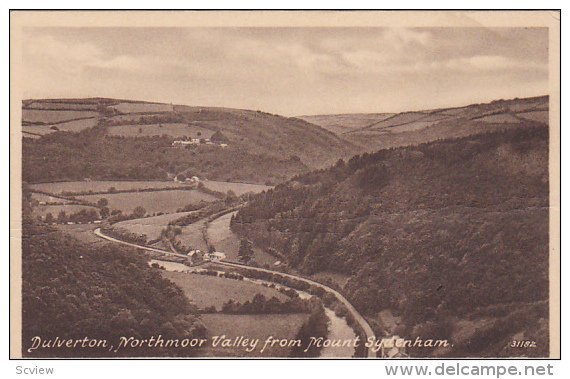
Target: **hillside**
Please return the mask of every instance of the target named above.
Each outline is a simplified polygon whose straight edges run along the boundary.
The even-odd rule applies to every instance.
[[[265,249],[279,252],[291,267],[307,274],[325,271],[337,272],[351,276],[343,290],[351,302],[368,318],[379,335],[449,339],[455,346],[449,349],[419,349],[411,351],[412,356],[548,356],[548,128],[530,121],[516,127],[473,136],[421,144],[413,147],[389,149],[353,157],[348,162],[340,161],[333,167],[298,176],[266,193],[257,195],[232,221],[232,230]],[[505,347],[513,337],[537,340],[538,348],[532,350],[510,349]],[[400,322],[397,326],[390,326],[384,315],[392,313]]]
[[[548,96],[506,100],[497,100],[489,103],[468,105],[464,107],[438,109],[397,113],[324,115],[314,116],[300,116],[305,120],[323,127],[352,143],[359,146],[365,151],[375,151],[381,148],[385,148],[414,145],[435,140],[462,137],[498,130],[506,130],[531,122],[541,125],[548,125]]]
[[[158,270],[150,270],[144,258],[132,251],[109,245],[94,247],[82,243],[67,235],[45,226],[39,226],[27,223],[24,227],[22,265],[23,280],[22,295],[22,356],[30,358],[43,358],[160,357],[198,356],[198,349],[154,348],[123,348],[117,352],[109,351],[110,345],[117,346],[121,336],[130,336],[147,339],[160,334],[165,338],[203,338],[206,334],[206,329],[200,319],[197,308],[187,300],[182,291],[171,282],[162,278]],[[57,338],[61,340],[90,338],[109,341],[107,347],[79,348],[51,347],[28,351],[32,344],[32,338],[37,336],[46,341]]]
[[[86,177],[102,179],[163,179],[184,171],[214,179],[277,183],[307,170],[333,164],[339,157],[348,157],[356,152],[356,147],[324,129],[302,120],[256,111],[206,107],[194,107],[110,99],[81,99],[24,100],[23,105],[23,135],[24,179],[31,182],[81,179]],[[173,141],[183,141],[174,147]]]

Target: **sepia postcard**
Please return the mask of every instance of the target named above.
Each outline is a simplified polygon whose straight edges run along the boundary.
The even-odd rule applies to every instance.
[[[10,358],[346,359],[489,358],[560,358],[560,11],[410,11],[11,11],[10,16],[10,151],[11,163],[10,298]]]

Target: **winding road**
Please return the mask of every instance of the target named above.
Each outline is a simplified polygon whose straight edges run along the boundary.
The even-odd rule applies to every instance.
[[[366,340],[360,342],[365,344],[367,340],[375,337],[373,332],[369,324],[364,318],[344,296],[334,289],[315,281],[302,277],[277,271],[270,270],[262,268],[227,262],[223,261],[217,261],[214,263],[224,266],[238,268],[244,268],[256,271],[280,275],[292,279],[303,281],[309,284],[320,288],[335,295],[338,300],[347,307],[348,310],[359,324],[363,330],[366,336]],[[98,228],[93,231],[99,237],[109,241],[149,251],[160,253],[168,255],[187,258],[185,255],[159,249],[136,244],[120,240],[106,235],[101,232],[100,228]],[[367,358],[376,358],[375,353],[370,349],[367,350]]]

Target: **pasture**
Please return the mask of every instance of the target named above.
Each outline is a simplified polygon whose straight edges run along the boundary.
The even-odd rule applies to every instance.
[[[26,104],[26,109],[56,110],[80,110],[97,111],[97,104],[83,103],[69,103],[67,102],[43,100],[44,101],[34,101],[27,105]]]
[[[239,237],[231,231],[230,226],[231,216],[237,212],[233,212],[222,216],[214,220],[208,224],[207,231],[208,240],[217,250],[226,254],[227,260],[234,261],[238,261],[239,241]],[[256,262],[262,265],[266,264],[273,265],[278,259],[258,248],[254,247],[254,258]]]
[[[249,192],[258,193],[273,188],[270,186],[255,184],[244,183],[234,182],[212,181],[203,181],[204,186],[209,189],[219,192],[226,193],[231,190],[238,196]]]
[[[173,105],[169,104],[151,103],[125,102],[113,106],[111,107],[122,113],[140,113],[163,112],[173,112]]]
[[[107,134],[113,136],[136,137],[143,137],[167,135],[176,138],[188,137],[195,138],[210,138],[214,131],[194,125],[190,125],[185,123],[162,123],[158,124],[144,124],[140,125],[136,124],[132,124],[109,126],[108,129]]]
[[[526,119],[545,124],[549,124],[549,112],[547,111],[533,111],[531,112],[527,112],[518,114],[518,116]]]
[[[275,297],[283,301],[287,299],[285,295],[274,289],[247,281],[230,279],[205,275],[169,271],[163,270],[161,272],[164,277],[172,281],[180,287],[191,302],[192,301],[198,308],[203,309],[210,306],[215,306],[219,312],[221,309],[222,305],[231,299],[243,303],[246,301],[251,301],[256,294],[261,293],[267,298]]]
[[[193,212],[180,212],[178,213],[173,213],[150,217],[123,221],[113,225],[116,227],[125,229],[132,233],[143,234],[147,235],[148,239],[151,240],[159,238],[161,232],[166,226],[170,222]]]
[[[98,112],[91,111],[59,110],[24,109],[22,111],[22,120],[25,122],[35,123],[54,124],[60,123],[66,121],[82,118],[91,118],[99,116]]]
[[[207,221],[203,219],[186,226],[182,227],[182,233],[175,238],[185,246],[190,247],[204,251],[208,251],[208,247],[206,241],[204,240],[202,231],[206,227]]]
[[[56,124],[57,125],[26,125],[22,126],[22,131],[30,133],[43,135],[53,133],[57,131],[76,132],[96,126],[98,122],[98,118],[88,118],[86,119],[74,120]],[[53,130],[53,127],[58,128]]]
[[[108,192],[112,186],[117,191],[135,191],[139,189],[165,189],[185,187],[186,185],[172,181],[70,181],[68,182],[59,182],[34,184],[30,185],[30,189],[55,194],[62,194],[63,192],[74,193],[87,193],[88,191],[99,192]]]
[[[108,207],[113,210],[121,210],[123,214],[131,214],[136,207],[141,206],[146,210],[147,214],[151,214],[160,212],[167,213],[172,213],[189,204],[195,204],[201,201],[211,202],[217,199],[213,196],[209,195],[196,190],[167,190],[163,191],[141,192],[135,193],[131,192],[117,193],[112,193],[78,196],[76,198],[95,203],[100,199],[105,197],[108,201]]]
[[[37,202],[51,203],[66,204],[70,202],[70,200],[65,199],[57,197],[47,195],[39,193],[33,193],[31,194],[32,200],[33,200],[39,201]]]
[[[260,341],[257,347],[251,352],[247,352],[245,347],[236,347],[226,348],[219,346],[213,347],[210,341],[206,347],[201,350],[201,355],[209,357],[288,357],[290,353],[291,349],[287,347],[280,347],[276,345],[272,347],[267,347],[263,353],[259,353],[263,346],[264,341],[270,336],[276,339],[284,339],[291,340],[295,339],[298,332],[303,324],[308,318],[309,314],[291,314],[243,315],[203,314],[202,319],[208,331],[209,336],[216,336],[224,335],[228,338],[233,339],[239,336],[246,336],[251,339],[259,339]]]
[[[84,243],[92,245],[107,244],[111,242],[101,238],[94,234],[94,230],[100,226],[96,224],[75,224],[71,225],[63,224],[58,224],[54,226],[63,232],[68,234]]]
[[[519,119],[512,115],[507,113],[500,113],[502,114],[498,114],[486,116],[476,119],[478,121],[482,121],[488,123],[501,123],[514,124],[522,122]]]

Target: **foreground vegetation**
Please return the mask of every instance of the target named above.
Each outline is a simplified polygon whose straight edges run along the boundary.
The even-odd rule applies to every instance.
[[[24,229],[23,247],[22,332],[23,355],[29,357],[182,356],[192,356],[198,353],[195,349],[152,348],[123,349],[117,354],[102,348],[86,349],[38,349],[28,353],[31,337],[70,339],[95,338],[117,343],[121,336],[132,336],[138,338],[147,338],[161,334],[165,338],[196,338],[205,336],[206,330],[199,318],[196,308],[188,302],[181,290],[172,283],[162,278],[158,270],[150,269],[144,259],[131,251],[111,245],[92,247],[81,243],[63,234],[41,226],[27,225]]]

